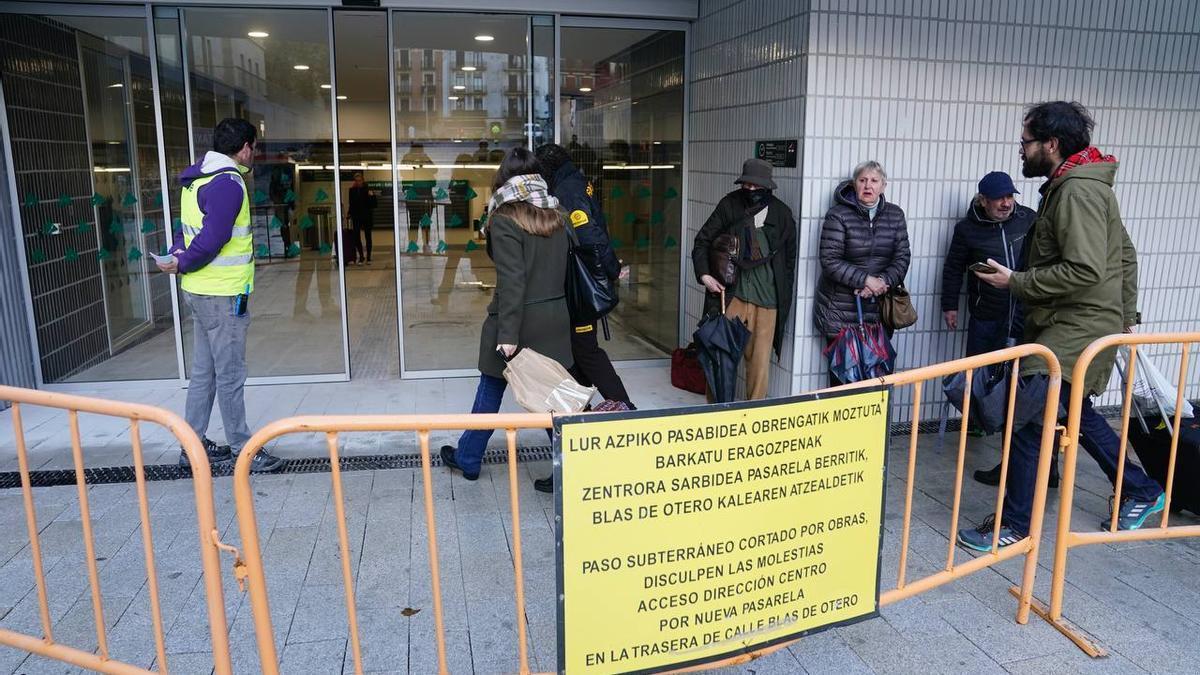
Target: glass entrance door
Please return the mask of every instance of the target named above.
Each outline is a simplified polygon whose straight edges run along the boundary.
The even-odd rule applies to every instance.
[[[516,146],[543,143],[548,130],[535,123],[532,111],[549,109],[552,62],[530,44],[534,26],[542,18],[516,15],[448,14],[393,12],[392,23],[396,175],[394,208],[401,283],[404,372],[420,376],[474,371],[477,362],[480,330],[495,282],[495,269],[488,257],[479,222],[492,191],[492,179],[506,151]]]
[[[565,20],[560,32],[559,137],[582,172],[592,181],[606,217],[613,247],[631,272],[621,291],[621,302],[611,317],[613,340],[604,347],[615,361],[665,357],[678,343],[682,230],[683,151],[685,31],[599,26],[584,20]]]

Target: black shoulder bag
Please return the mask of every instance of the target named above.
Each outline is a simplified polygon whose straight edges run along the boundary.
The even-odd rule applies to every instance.
[[[572,227],[566,226],[569,246],[567,271],[565,283],[565,294],[571,320],[574,325],[590,324],[607,316],[617,305],[619,300],[617,287],[604,270],[597,251],[590,251],[581,245]],[[605,340],[610,339],[608,324],[604,319],[603,325]]]

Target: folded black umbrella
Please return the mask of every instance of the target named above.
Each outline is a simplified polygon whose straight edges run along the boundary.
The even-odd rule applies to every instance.
[[[697,355],[704,372],[715,403],[732,402],[736,396],[737,373],[738,366],[751,333],[746,325],[741,319],[729,318],[722,313],[709,315],[702,319],[693,336],[693,340],[697,348]],[[722,308],[724,308],[724,298],[722,293]]]

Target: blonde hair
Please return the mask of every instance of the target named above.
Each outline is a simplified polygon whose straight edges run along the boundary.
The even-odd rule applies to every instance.
[[[882,165],[878,161],[870,160],[861,163],[856,166],[851,176],[855,181],[863,172],[872,171],[877,173],[885,183],[887,180],[887,174]]]
[[[527,202],[519,201],[507,202],[496,208],[492,216],[501,216],[509,218],[514,222],[524,231],[532,235],[544,237],[550,236],[563,226],[564,215],[562,211],[556,208],[541,208]]]

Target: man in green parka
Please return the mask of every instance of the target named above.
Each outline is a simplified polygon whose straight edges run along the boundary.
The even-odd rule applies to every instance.
[[[1014,272],[994,260],[987,260],[996,273],[976,275],[996,288],[1008,288],[1024,308],[1024,341],[1042,344],[1054,352],[1064,371],[1060,402],[1065,409],[1072,387],[1086,388],[1080,423],[1080,443],[1115,485],[1120,441],[1110,426],[1092,407],[1090,398],[1104,389],[1111,374],[1115,352],[1102,353],[1091,365],[1083,382],[1070,382],[1077,359],[1090,342],[1106,335],[1132,330],[1138,322],[1136,251],[1123,225],[1112,186],[1119,166],[1115,157],[1103,154],[1089,143],[1094,122],[1080,103],[1059,101],[1038,104],[1030,108],[1024,120],[1020,148],[1024,177],[1045,177],[1037,217],[1025,240],[1026,271]],[[1040,418],[1013,433],[999,546],[1020,542],[1028,533],[1042,427]],[[1125,464],[1118,524],[1122,530],[1136,529],[1165,507],[1162,488],[1127,458]],[[977,528],[959,532],[959,544],[978,551],[990,551],[994,522],[990,518]],[[1021,370],[1023,381],[1045,376],[1047,369],[1038,359],[1024,359]]]

